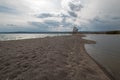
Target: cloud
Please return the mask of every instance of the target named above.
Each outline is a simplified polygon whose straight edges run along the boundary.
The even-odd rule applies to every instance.
[[[63,18],[60,24],[60,25],[64,27],[68,27],[71,28],[71,32],[74,25],[74,23],[72,22],[70,22],[66,20],[68,18]]]
[[[60,28],[61,31],[61,29],[65,30],[66,29],[71,31],[73,27],[74,23],[73,21],[70,22],[69,20],[71,20],[71,18],[73,16],[74,17],[76,16],[78,16],[73,13],[73,15],[72,14],[72,13],[71,11],[71,16],[69,14],[61,13],[63,12],[59,13],[56,14],[54,12],[53,14],[49,13],[43,13],[38,15],[37,18],[43,19],[44,19],[45,20],[43,22],[30,22],[30,25],[32,23],[32,25],[37,26],[39,27],[44,26],[44,28],[49,28],[50,29],[59,31]],[[60,18],[60,20],[57,19]],[[48,18],[46,19],[43,18]],[[58,27],[59,29],[57,29]]]
[[[2,4],[7,4],[6,7],[4,7],[4,10],[6,10],[6,13],[8,13],[8,14],[6,14],[7,16],[11,18],[7,20],[9,22],[7,24],[9,23],[9,24],[16,25],[17,27],[20,27],[19,25],[21,24],[23,24],[22,22],[24,22],[24,24],[27,24],[25,26],[27,25],[27,26],[30,26],[30,27],[37,27],[38,29],[41,29],[41,30],[50,30],[50,29],[53,29],[54,30],[55,27],[55,30],[58,30],[57,27],[59,27],[59,29],[63,29],[63,28],[66,28],[68,30],[69,29],[70,30],[71,29],[72,30],[73,25],[75,25],[74,20],[71,18],[76,17],[77,18],[77,13],[76,12],[78,12],[80,10],[80,5],[79,4],[74,2],[74,3],[71,3],[70,5],[68,5],[70,9],[70,10],[65,11],[65,13],[61,11],[60,8],[57,7],[58,3],[57,2],[59,1],[54,0],[55,3],[57,3],[57,4],[53,4],[56,5],[56,9],[53,9],[53,12],[51,11],[49,12],[49,7],[51,7],[50,10],[52,7],[51,7],[51,2],[50,2],[47,0],[41,2],[41,1],[39,1],[37,2],[37,1],[34,1],[32,0],[28,2],[28,0],[15,1],[15,0],[13,2],[11,2],[7,0],[4,1],[2,0],[0,1]],[[13,16],[9,15],[10,12],[7,12],[7,10],[12,12],[14,10],[16,12],[21,14],[15,14],[16,16],[14,16],[14,17]],[[39,2],[41,4],[41,3],[44,4],[44,3],[47,3],[49,7],[47,7],[47,9],[44,7],[44,10],[43,10],[43,5],[42,6],[38,5]],[[4,19],[2,22],[4,22],[4,24],[7,18],[7,17],[3,17]],[[55,10],[58,10],[59,9],[59,12],[55,12]],[[1,16],[6,16],[3,14]],[[10,21],[10,19],[12,19],[12,21]],[[57,19],[61,19],[61,21]],[[10,26],[10,25],[6,25],[6,26]],[[15,26],[12,26],[12,27],[15,27]],[[77,1],[78,3],[79,1]],[[61,6],[59,5],[59,7]],[[40,9],[38,9],[40,7]],[[48,10],[47,12],[46,10]],[[21,3],[21,4],[18,4]],[[12,8],[9,8],[12,7]],[[37,10],[37,13],[36,13]],[[16,17],[19,16],[19,17]],[[0,23],[3,24],[3,23]],[[26,4],[26,3],[28,3]],[[30,6],[30,5],[32,5]],[[55,8],[55,6],[54,7]],[[32,16],[32,15],[34,15]],[[44,6],[45,6],[45,5]],[[62,9],[62,8],[61,8]],[[2,10],[2,9],[1,9]],[[5,12],[5,11],[4,11]],[[39,12],[40,11],[40,12]],[[45,12],[44,11],[45,11]],[[25,14],[25,15],[24,15]],[[8,15],[9,15],[9,16]],[[29,16],[30,15],[30,16]],[[13,18],[12,17],[13,17]],[[9,21],[8,20],[9,20]],[[31,25],[31,26],[30,25]],[[22,27],[21,27],[22,28]],[[25,29],[25,28],[24,29]]]
[[[104,18],[106,18],[107,15],[108,17],[111,16],[120,16],[119,13],[120,15],[119,5],[120,7],[120,0],[114,0],[108,1],[110,0],[103,0],[105,1],[101,0],[85,0],[84,4],[84,8],[83,6],[80,16],[88,19],[92,19],[96,17],[97,16]],[[107,3],[109,4],[106,4]]]
[[[69,14],[65,13],[64,14],[61,10],[61,12],[55,13],[45,12],[47,13],[42,13],[34,15],[36,18],[44,19],[45,18],[71,18],[71,16]],[[71,13],[72,15],[72,12]]]
[[[24,31],[30,31],[31,32],[38,31],[38,28],[34,27],[32,27],[25,25],[19,25],[11,24],[1,25],[0,23],[0,32],[15,32],[19,31],[17,32]]]
[[[16,0],[11,1],[7,0],[0,0],[0,18],[1,16],[0,21],[0,29],[1,27],[0,31],[4,30],[3,29],[7,31],[9,31],[8,28],[11,30],[11,28],[15,27],[14,28],[15,32],[17,28],[18,31],[18,27],[20,28],[22,28],[19,30],[22,30],[23,26],[28,28],[26,29],[27,28],[23,28],[27,31],[32,28],[33,28],[34,32],[36,27],[37,26],[34,26],[27,23],[30,22],[41,22],[45,20],[41,19],[46,17],[47,18],[53,15],[52,13],[56,13],[57,10],[60,10],[60,6],[58,2],[60,1],[53,0],[52,2],[48,0],[35,0],[37,1],[33,0],[20,0],[16,1]],[[18,26],[17,27],[13,26],[10,27],[10,24],[14,25]],[[39,13],[44,13],[42,12],[47,12],[45,14],[42,14]],[[33,16],[38,14],[40,14],[40,15],[38,16]],[[48,14],[46,14],[48,12],[51,12]],[[2,26],[3,24],[4,26],[4,27]],[[57,6],[56,4],[57,2]],[[47,21],[46,23],[48,23]],[[42,17],[43,16],[45,17]],[[40,18],[37,18],[38,17]]]
[[[0,12],[3,13],[16,13],[16,10],[12,8],[0,5]]]
[[[29,22],[29,24],[31,24],[33,26],[37,26],[40,32],[41,31],[52,31],[50,29],[54,27],[57,27],[61,24],[57,21],[49,20],[47,20],[43,22]]]
[[[68,15],[70,17],[65,19],[68,20],[72,19],[71,20],[70,22],[72,27],[73,29],[73,26],[79,27],[79,24],[77,23],[81,23],[77,21],[80,19],[79,15],[81,11],[81,10],[83,7],[80,0],[63,0],[62,5],[66,7],[64,7],[64,11],[65,9]],[[65,6],[65,5],[66,5],[67,6]],[[72,32],[72,29],[71,30]]]
[[[16,30],[35,31],[50,31],[55,30],[60,31],[67,30],[72,31],[73,26],[77,26],[80,30],[105,30],[120,29],[120,9],[119,11],[120,4],[120,0],[110,0],[112,1],[106,0],[51,0],[53,1],[47,0],[11,0],[13,1],[7,0],[0,0],[0,31],[4,30],[3,29],[7,31],[11,30],[12,31]],[[62,6],[61,4],[62,2]]]
[[[71,11],[80,11],[83,6],[81,4],[80,0],[73,0],[69,2],[68,5]]]
[[[49,26],[59,26],[60,22],[52,20],[47,20],[43,23],[45,23]]]
[[[68,19],[64,17],[64,19],[63,17],[61,21],[56,21],[58,20],[54,21],[56,20],[46,20],[42,22],[29,22],[30,25],[38,27],[39,31],[71,31],[73,27],[73,23],[69,22],[68,23],[66,19]]]
[[[43,13],[35,16],[38,18],[43,18],[54,17],[55,15],[48,13]]]
[[[75,12],[69,11],[68,10],[69,15],[73,17],[76,17],[77,19],[77,14]]]
[[[91,21],[90,19],[90,23],[94,22],[101,23],[105,23],[107,22],[103,20],[98,17],[93,18]]]
[[[84,23],[80,25],[82,25],[82,29],[86,31],[86,30],[91,31],[101,31],[114,30],[120,30],[120,22],[119,24],[120,20],[119,21],[115,21],[111,18],[110,20],[104,20],[98,17],[93,18],[95,19],[89,20],[89,23],[85,23],[84,25]]]
[[[81,14],[78,15],[81,17],[80,21],[84,20],[86,22],[84,23],[80,23],[80,25],[83,29],[85,26],[85,29],[89,31],[90,30],[95,30],[93,31],[98,30],[96,31],[101,30],[118,30],[116,29],[120,30],[120,25],[119,21],[120,21],[119,19],[120,15],[120,9],[119,11],[120,4],[120,0],[114,0],[108,1],[110,0],[103,0],[105,1],[101,0],[85,0],[83,1],[84,5],[84,6],[81,11]]]
[[[77,12],[80,12],[83,7],[80,1],[81,0],[69,0],[68,3],[68,11],[67,11],[70,16],[75,17],[77,18],[78,16]]]
[[[34,16],[38,18],[39,18],[43,19],[41,18],[45,18],[58,17],[62,17],[65,16],[63,17],[67,16],[66,17],[68,16],[60,13],[52,13],[48,12],[50,13],[45,12],[47,13],[41,13]]]
[[[120,20],[120,16],[116,17],[112,17],[113,20]]]

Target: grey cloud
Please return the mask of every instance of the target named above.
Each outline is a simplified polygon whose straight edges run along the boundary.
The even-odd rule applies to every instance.
[[[112,17],[113,20],[120,20],[120,17]]]
[[[29,22],[30,25],[35,26],[37,27],[37,31],[50,31],[50,26],[52,26],[52,24],[50,25],[46,24],[48,23],[42,22],[44,23],[38,22]],[[53,25],[53,27],[54,27],[54,26]]]
[[[54,20],[47,21],[49,20],[47,20],[42,23],[39,23],[35,24],[34,22],[34,25],[39,26],[55,26],[53,27],[58,26],[60,26],[61,25],[65,27],[73,27],[74,24],[75,26],[74,20],[75,22],[78,16],[77,12],[81,11],[82,6],[83,7],[80,2],[79,0],[74,0],[73,2],[69,2],[68,5],[68,6],[70,10],[65,11],[68,13],[66,14],[61,12],[61,14],[55,15],[56,14],[47,13],[43,13],[36,16],[38,18],[42,18],[40,19],[44,18],[55,17],[61,17],[62,19],[62,21],[61,22],[57,22]],[[67,22],[67,19],[71,19],[73,21],[71,22]]]
[[[91,23],[94,22],[101,23],[105,23],[107,21],[100,19],[102,18],[96,17],[92,19],[91,22]]]
[[[70,2],[69,1],[68,5],[70,9],[69,11],[68,9],[68,13],[73,17],[77,17],[78,14],[75,13],[82,10],[80,9],[83,8],[83,7],[80,2],[80,0],[74,0]]]
[[[70,18],[70,16],[62,13],[61,15],[60,13],[60,17],[65,18]]]
[[[35,17],[39,18],[43,18],[56,17],[61,17],[64,18],[62,17],[70,18],[70,16],[62,13],[61,14],[57,14],[47,13],[42,13],[38,15],[35,15]]]
[[[67,22],[66,23],[67,18],[63,18],[60,24],[61,25],[65,27],[72,27],[73,25],[73,23]]]
[[[72,24],[75,25],[77,24],[74,23],[79,17],[78,16],[80,12],[83,7],[81,4],[80,0],[71,0],[68,4],[69,10],[68,8],[67,12],[70,17],[70,18],[73,22]],[[77,25],[77,26],[78,26],[79,25]]]
[[[41,13],[43,14],[35,15],[37,18],[45,18],[52,17],[56,17],[56,15],[48,13]]]
[[[72,3],[69,3],[69,6],[72,11],[80,11],[82,7],[82,5],[81,4],[77,5]]]
[[[77,14],[75,12],[69,11],[68,10],[69,15],[73,17],[77,17]]]
[[[29,22],[30,25],[36,26],[40,28],[42,27],[42,29],[44,29],[48,28],[49,29],[53,27],[57,27],[61,26],[66,27],[73,27],[73,24],[68,22],[66,22],[66,18],[62,18],[64,19],[60,22],[52,20],[47,20],[43,22]]]
[[[49,28],[51,26],[57,26],[55,27],[59,26],[60,23],[56,21],[51,20],[47,20],[43,22],[29,22],[29,24],[39,27]]]
[[[43,22],[49,26],[59,26],[60,22],[52,20],[45,20],[47,21]]]
[[[44,23],[38,22],[29,22],[30,25],[36,26],[42,28],[40,27],[48,28],[48,25]]]
[[[18,25],[12,24],[6,24],[6,26],[16,26]]]
[[[10,24],[6,24],[2,25],[0,23],[0,26],[3,26],[1,27],[0,28],[0,32],[18,32],[25,31],[23,32],[27,31],[31,31],[30,32],[34,31],[32,32],[37,31],[34,27],[23,26],[21,25]],[[22,28],[21,29],[21,27],[22,27]]]
[[[85,27],[87,27],[87,30],[90,31],[101,31],[114,30],[120,30],[120,23],[117,22],[112,20],[112,19],[108,21],[105,21],[101,19],[98,17],[97,17],[92,20],[90,20],[88,24],[84,24]]]
[[[15,9],[8,7],[0,5],[0,12],[5,13],[16,13],[16,9]]]
[[[62,13],[58,15],[51,14],[49,13],[45,13],[41,14],[38,16],[36,17],[38,18],[42,18],[55,17],[56,16],[57,17],[61,17],[62,19],[62,21],[61,22],[53,20],[46,20],[43,22],[30,22],[30,24],[35,26],[42,27],[40,26],[48,28],[48,26],[51,27],[57,27],[63,25],[61,26],[68,27],[73,26],[74,23],[70,22],[72,23],[68,22],[66,22],[68,18],[71,18],[71,16],[76,17],[78,16],[72,12],[69,12],[70,15],[67,15]]]

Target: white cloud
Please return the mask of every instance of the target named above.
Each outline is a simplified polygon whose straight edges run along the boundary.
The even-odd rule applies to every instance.
[[[48,11],[46,12],[51,11],[56,11],[60,10],[61,6],[60,8],[60,2],[59,4],[60,0],[58,1],[54,0],[50,1],[52,0],[11,0],[13,1],[7,0],[0,0],[0,5],[2,5],[13,8],[17,9],[17,11],[19,11],[23,13],[28,13],[26,14],[31,13],[37,13],[44,12]]]
[[[95,18],[97,16],[105,18],[103,17],[108,16],[120,16],[120,8],[119,10],[120,4],[120,0],[84,0],[87,1],[85,5],[84,3],[84,8],[83,8],[81,13],[80,16],[85,18],[90,19]]]
[[[0,25],[14,24],[15,25],[22,28],[21,26],[23,26],[27,27],[25,26],[29,27],[27,26],[31,27],[30,25],[30,24],[27,23],[30,22],[35,21],[39,22],[37,21],[41,22],[45,20],[36,17],[33,15],[41,14],[39,13],[45,12],[56,13],[59,9],[60,11],[61,6],[60,8],[60,3],[57,3],[61,0],[57,1],[57,0],[50,1],[52,0],[11,0],[13,1],[7,0],[0,0],[0,10],[1,8],[0,13]],[[15,10],[13,11],[12,12],[11,14],[11,9],[12,10]],[[35,26],[31,26],[33,27],[37,27]],[[7,25],[5,28],[6,30]],[[4,27],[2,26],[0,26],[0,27]]]
[[[38,26],[28,24],[30,23],[28,22],[33,22],[46,23],[46,21],[51,20],[56,22],[51,22],[54,24],[49,26],[50,25],[46,25],[49,27],[40,27],[42,28],[45,30],[48,28],[52,30],[62,31],[63,30],[72,30],[72,26],[75,25],[77,25],[80,29],[85,30],[85,29],[90,30],[96,30],[101,29],[99,30],[104,30],[104,27],[109,30],[110,29],[120,29],[120,23],[119,25],[120,17],[120,8],[119,10],[120,4],[120,0],[51,0],[12,0],[13,1],[7,0],[0,0],[0,25],[6,25],[7,28],[7,24],[12,24],[11,26],[12,28],[12,25],[16,25],[16,27],[24,28],[23,27],[23,26],[28,27],[31,29],[35,30],[35,28],[38,29]],[[60,22],[58,27],[55,26],[54,23],[59,22]],[[6,29],[5,27],[4,29]],[[3,27],[2,28],[3,30]]]

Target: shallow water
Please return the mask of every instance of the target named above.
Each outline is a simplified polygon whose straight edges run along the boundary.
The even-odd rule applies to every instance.
[[[50,37],[55,36],[68,35],[70,34],[0,34],[0,41],[14,40],[28,39],[35,38],[43,38],[49,36]]]
[[[87,34],[87,38],[86,36],[85,39],[92,40],[96,41],[96,44],[86,44],[85,47],[88,53],[99,63],[109,71],[116,79],[116,80],[120,80],[120,35],[111,35],[95,34]]]

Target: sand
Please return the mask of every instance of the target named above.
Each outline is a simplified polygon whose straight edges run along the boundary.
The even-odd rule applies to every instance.
[[[111,80],[94,60],[92,60],[85,50],[84,46],[85,42],[87,44],[92,42],[81,38],[83,36],[81,35],[73,35],[71,36],[64,36],[54,37],[50,37],[35,39],[18,40],[12,41],[1,41],[0,44],[0,80]]]

